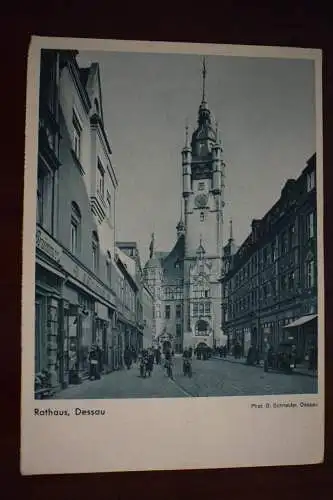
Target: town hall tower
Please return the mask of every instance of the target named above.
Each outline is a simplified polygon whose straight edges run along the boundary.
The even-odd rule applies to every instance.
[[[191,143],[189,139],[188,127],[186,127],[186,137],[185,146],[182,151],[182,163],[185,237],[184,264],[183,315],[183,347],[196,346],[201,343],[205,343],[211,347],[218,343],[221,335],[221,288],[222,254],[223,243],[222,238],[224,198],[224,171],[225,167],[222,157],[222,147],[219,135],[218,127],[208,107],[206,96],[206,66],[204,58],[203,65],[202,99],[198,113],[198,125],[192,136]]]

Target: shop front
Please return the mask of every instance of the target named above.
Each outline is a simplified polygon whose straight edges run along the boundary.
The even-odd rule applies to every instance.
[[[99,302],[95,302],[95,338],[94,343],[99,347],[100,353],[100,360],[99,358],[100,366],[100,372],[108,371],[109,365],[109,332],[110,327],[109,308]]]
[[[112,292],[97,278],[71,255],[64,251],[62,257],[62,264],[67,275],[66,282],[63,292],[65,302],[64,309],[64,340],[65,378],[70,383],[79,383],[89,375],[89,353],[91,348],[95,343],[100,349],[100,368],[102,372],[110,363],[111,349],[109,349],[111,343],[109,309],[112,305],[113,299]]]
[[[80,383],[88,374],[89,366],[88,360],[89,350],[93,341],[93,313],[94,301],[90,296],[68,283],[63,288],[63,356],[64,363],[63,376],[63,385]]]
[[[307,357],[308,353],[311,349],[315,349],[317,352],[317,339],[318,337],[317,332],[318,328],[317,321],[317,314],[308,314],[301,317],[290,323],[284,327],[287,334],[287,338],[291,340],[295,344],[298,358],[300,362],[304,361]]]
[[[61,298],[60,292],[61,288],[61,279],[41,267],[37,263],[36,269],[35,304],[35,373],[38,378],[42,374],[46,375],[53,388],[61,384],[61,366],[59,354],[59,306]]]
[[[36,231],[36,254],[35,277],[35,341],[34,350],[35,372],[35,390],[40,391],[44,390],[46,386],[54,388],[59,387],[61,383],[62,361],[60,345],[61,339],[60,317],[61,307],[61,296],[62,284],[65,277],[60,264],[62,249],[52,237],[41,227],[37,224]]]

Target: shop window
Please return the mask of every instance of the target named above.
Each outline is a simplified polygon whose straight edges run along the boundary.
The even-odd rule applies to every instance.
[[[80,210],[78,206],[75,202],[72,202],[71,208],[71,212],[70,245],[70,250],[74,255],[78,255],[80,251],[80,247],[81,225],[81,214]]]

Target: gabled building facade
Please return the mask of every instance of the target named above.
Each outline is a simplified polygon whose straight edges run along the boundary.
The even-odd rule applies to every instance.
[[[41,56],[37,189],[36,242],[35,343],[35,373],[45,370],[50,374],[53,386],[61,388],[72,382],[79,382],[88,371],[88,351],[92,344],[98,344],[102,353],[102,363],[105,369],[112,369],[116,355],[113,351],[114,317],[116,298],[113,283],[115,244],[115,195],[117,188],[117,179],[112,164],[112,151],[104,125],[99,70],[97,63],[83,69],[78,66],[76,51],[43,50]]]

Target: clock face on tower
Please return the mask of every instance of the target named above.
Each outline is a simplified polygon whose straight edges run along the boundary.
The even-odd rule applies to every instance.
[[[195,204],[198,208],[202,208],[206,206],[207,205],[208,197],[206,194],[200,193],[202,194],[198,194],[195,198]]]

